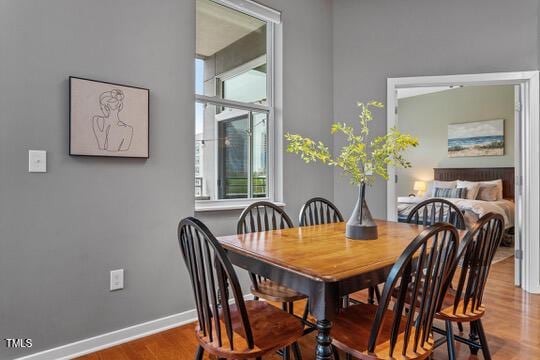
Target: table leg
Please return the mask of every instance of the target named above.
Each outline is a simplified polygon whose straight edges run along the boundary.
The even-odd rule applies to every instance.
[[[328,360],[332,359],[333,352],[331,347],[332,339],[330,335],[330,331],[332,327],[332,322],[328,320],[318,320],[316,324],[317,326],[318,333],[316,337],[317,344],[316,349],[316,360]]]

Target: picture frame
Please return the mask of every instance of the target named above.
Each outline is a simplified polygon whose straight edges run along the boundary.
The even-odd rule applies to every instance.
[[[69,156],[85,156],[135,158],[149,159],[149,138],[150,90],[145,88],[78,77],[69,76]]]
[[[505,142],[504,119],[495,119],[493,120],[487,120],[453,124],[448,124],[448,154],[449,158],[464,157],[497,156],[504,156]]]

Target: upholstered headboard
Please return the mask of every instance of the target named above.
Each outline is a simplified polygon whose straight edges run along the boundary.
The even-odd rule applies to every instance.
[[[503,197],[509,199],[514,199],[514,167],[494,167],[492,168],[434,168],[434,179],[444,181],[462,180],[471,181],[487,181],[491,180],[502,179],[503,183]]]

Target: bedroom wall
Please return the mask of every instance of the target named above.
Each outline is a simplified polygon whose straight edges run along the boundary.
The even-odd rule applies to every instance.
[[[394,77],[532,70],[538,69],[538,0],[520,0],[516,1],[498,0],[379,0],[375,1],[361,0],[336,0],[334,4],[333,40],[334,52],[334,117],[336,121],[354,123],[358,116],[357,101],[374,99],[386,101],[386,81],[388,77]],[[334,178],[334,195],[337,205],[348,216],[354,206],[356,189],[350,186],[348,179],[336,170]],[[386,182],[379,181],[368,193],[369,205],[375,217],[386,217]],[[373,135],[383,135],[386,130],[386,110],[376,112],[375,120],[372,124]],[[344,145],[342,137],[336,136],[334,140],[334,151]]]
[[[477,86],[460,88],[439,92],[400,99],[398,105],[399,129],[415,136],[419,139],[419,146],[407,152],[407,158],[412,164],[412,168],[397,170],[398,180],[396,191],[397,196],[406,196],[413,191],[413,184],[415,180],[429,181],[433,179],[433,168],[440,167],[458,168],[463,167],[496,167],[513,166],[514,162],[514,88],[511,84],[501,86]],[[448,124],[469,122],[495,119],[505,119],[505,145],[504,156],[492,156],[449,158],[447,149],[448,131]]]
[[[0,260],[0,338],[33,338],[33,348],[9,350],[0,345],[0,359],[10,359],[195,308],[188,278],[178,250],[176,230],[179,219],[193,214],[194,93],[195,1],[162,0],[158,2],[139,0],[0,0]],[[284,131],[301,131],[310,137],[328,128],[332,113],[332,84],[331,5],[327,0],[264,0],[264,4],[283,11],[284,45]],[[75,75],[150,88],[150,156],[149,160],[68,157],[68,75]],[[284,199],[293,218],[304,201],[316,193],[332,199],[332,170],[321,166],[305,166],[297,157],[287,154],[284,158]],[[238,212],[197,213],[216,234],[233,233]],[[48,150],[48,173],[28,174],[27,149]],[[125,268],[125,290],[109,293],[109,270]],[[331,145],[332,137],[327,134],[323,139]]]

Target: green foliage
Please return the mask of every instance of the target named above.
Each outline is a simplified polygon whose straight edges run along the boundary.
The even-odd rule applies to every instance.
[[[392,128],[386,135],[377,137],[369,141],[369,122],[373,120],[372,108],[383,108],[384,104],[377,101],[371,101],[366,104],[359,102],[360,113],[359,117],[360,129],[360,134],[355,134],[353,127],[343,123],[334,123],[331,128],[331,134],[341,134],[346,137],[347,145],[343,146],[339,154],[333,157],[328,148],[324,143],[300,135],[287,133],[284,138],[288,141],[287,152],[298,154],[307,163],[317,161],[340,168],[351,177],[351,183],[357,185],[364,183],[369,185],[373,184],[376,174],[388,181],[388,167],[391,166],[408,168],[412,165],[403,157],[403,153],[409,148],[418,146],[418,140],[410,135],[400,133],[396,128]]]

